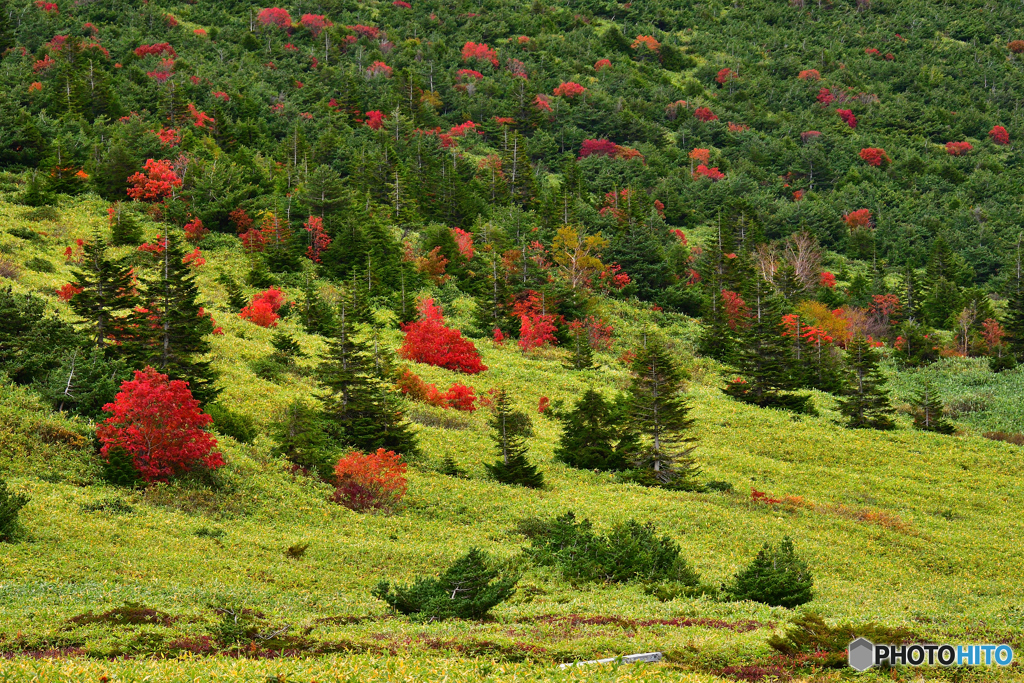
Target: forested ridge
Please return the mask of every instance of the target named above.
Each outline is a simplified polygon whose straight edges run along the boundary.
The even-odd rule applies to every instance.
[[[1024,427],[1024,4],[875,0],[758,0],[727,2],[312,2],[270,7],[235,1],[0,1],[0,546],[0,590],[12,633],[0,633],[0,654],[30,668],[38,657],[215,654],[260,658],[341,653],[352,672],[374,657],[434,672],[440,649],[465,680],[487,680],[493,663],[530,667],[645,648],[666,650],[665,676],[684,671],[753,681],[842,668],[853,627],[881,642],[949,642],[983,623],[990,643],[1019,641],[1012,539]],[[67,597],[40,584],[39,553],[48,554],[47,580],[68,581]]]

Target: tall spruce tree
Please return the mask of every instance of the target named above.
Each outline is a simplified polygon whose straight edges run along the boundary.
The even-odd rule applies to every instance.
[[[318,371],[319,381],[324,391],[321,396],[327,433],[339,444],[367,451],[382,448],[397,451],[408,458],[418,453],[414,436],[385,384],[378,377],[374,354],[369,344],[359,338],[363,331],[358,326],[367,319],[361,305],[354,303],[355,296],[349,287],[343,294],[338,309],[328,353]]]
[[[101,234],[96,230],[91,240],[85,244],[82,268],[71,271],[74,278],[72,285],[80,290],[70,301],[71,309],[90,325],[96,346],[109,352],[112,344],[117,344],[126,339],[125,318],[138,302],[133,286],[131,268],[127,265],[115,263],[106,256],[107,246]]]
[[[577,324],[571,331],[570,350],[570,355],[565,364],[565,368],[579,371],[594,369],[593,352],[590,342],[588,333],[585,326],[581,324]]]
[[[731,362],[743,381],[733,381],[724,389],[725,393],[740,401],[761,407],[777,408],[799,412],[813,412],[813,406],[809,405],[810,396],[791,393],[805,384],[804,368],[797,363],[794,351],[793,340],[783,336],[784,328],[782,322],[785,301],[776,295],[770,297],[758,277],[751,303],[754,308],[744,326],[737,328],[737,344]]]
[[[955,430],[954,426],[943,417],[943,404],[934,385],[930,382],[924,381],[912,399],[912,403],[914,410],[914,426],[919,429],[948,435],[953,434]]]
[[[497,448],[499,458],[494,464],[484,464],[493,479],[501,483],[518,485],[530,488],[542,488],[544,484],[543,474],[527,458],[528,448],[526,444],[526,435],[529,422],[524,414],[514,409],[511,399],[506,388],[499,388],[493,399],[492,417],[489,422],[492,432],[491,437]]]
[[[558,445],[554,451],[555,459],[572,467],[580,469],[611,471],[626,470],[628,464],[623,452],[616,447],[622,440],[618,417],[610,404],[594,388],[589,388],[571,410],[566,412],[556,411],[554,416],[562,422],[563,432]]]
[[[841,413],[847,418],[847,426],[851,428],[870,428],[882,430],[891,429],[895,426],[890,416],[893,410],[890,404],[888,394],[884,389],[885,380],[879,371],[877,354],[864,336],[858,334],[847,344],[847,355],[848,383],[839,400]]]
[[[155,272],[143,281],[141,296],[144,309],[133,314],[134,328],[138,336],[129,347],[131,355],[135,355],[139,365],[151,365],[172,379],[187,381],[193,396],[202,403],[214,401],[220,390],[213,386],[218,376],[207,357],[212,347],[205,337],[213,332],[213,325],[209,316],[200,314],[199,290],[190,266],[184,262],[183,236],[167,234],[164,239],[164,249],[159,258]]]
[[[695,422],[688,416],[691,409],[683,393],[683,374],[661,342],[650,339],[637,354],[631,366],[633,377],[630,391],[628,425],[640,438],[634,444],[630,454],[639,482],[649,485],[686,490],[700,489],[696,479],[700,472],[697,462],[691,457],[696,439],[686,435]]]
[[[1006,316],[1004,328],[1008,335],[1008,345],[1010,352],[1018,362],[1024,363],[1024,255],[1021,250],[1024,245],[1024,237],[1018,239],[1016,259],[1007,304]]]

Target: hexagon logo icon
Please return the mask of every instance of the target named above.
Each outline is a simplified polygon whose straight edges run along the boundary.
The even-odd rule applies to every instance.
[[[874,665],[874,644],[862,637],[851,642],[848,646],[848,662],[851,667],[860,672],[862,672],[870,668]]]

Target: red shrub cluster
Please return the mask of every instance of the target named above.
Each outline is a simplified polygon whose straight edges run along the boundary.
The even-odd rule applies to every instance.
[[[377,78],[382,77],[387,78],[391,78],[394,70],[384,62],[377,60],[372,63],[366,70],[366,76],[369,78]]]
[[[724,179],[725,175],[719,171],[718,167],[713,167],[709,168],[704,164],[699,164],[692,174],[693,179],[697,180],[702,177],[707,178],[714,182]]]
[[[224,102],[230,102],[230,96],[226,92],[222,91],[212,91],[212,96]]]
[[[467,78],[471,78],[478,81],[483,79],[483,74],[478,71],[470,69],[459,69],[456,73],[456,79],[461,81]]]
[[[381,34],[381,30],[376,27],[361,25],[347,25],[346,28],[353,31],[361,36],[375,40],[379,38]]]
[[[284,302],[284,295],[279,289],[272,287],[271,288],[255,296],[251,304],[243,308],[240,313],[240,317],[248,320],[262,327],[276,327],[279,317],[278,312]]]
[[[689,159],[705,165],[710,162],[710,150],[706,148],[694,148],[688,155]]]
[[[822,88],[820,90],[816,100],[824,106],[826,106],[835,100],[835,97],[828,88]]]
[[[600,155],[614,157],[617,153],[618,146],[609,140],[605,139],[587,139],[583,141],[580,149],[579,158],[582,159],[595,154]]]
[[[573,97],[584,94],[586,90],[583,86],[573,81],[564,82],[554,89],[553,93],[555,96],[572,98]]]
[[[1024,40],[1015,40],[1009,42],[1007,47],[1010,52],[1014,54],[1024,54]]]
[[[1008,145],[1010,141],[1007,129],[1000,125],[995,125],[989,132],[989,136],[993,143],[1000,145]]]
[[[244,208],[240,207],[237,207],[229,213],[229,220],[235,227],[237,233],[240,234],[247,232],[253,224],[253,219],[249,216]]]
[[[135,372],[134,379],[123,383],[113,402],[105,405],[103,410],[113,414],[97,428],[96,435],[103,445],[99,453],[108,460],[112,449],[124,451],[132,460],[133,465],[147,482],[164,481],[199,467],[215,469],[224,465],[221,453],[212,451],[218,442],[204,429],[213,419],[200,411],[198,401],[193,398],[186,382],[178,380],[169,381],[168,377],[149,367]]]
[[[35,6],[41,10],[45,13],[54,15],[59,14],[59,8],[57,3],[52,2],[48,2],[45,0],[36,0]]]
[[[550,401],[548,397],[543,396],[539,398],[538,407],[538,414],[544,414],[550,407]]]
[[[806,70],[799,71],[798,78],[802,80],[810,80],[817,81],[821,79],[820,72],[816,69],[810,69]]]
[[[497,57],[497,52],[484,43],[476,43],[468,40],[462,48],[462,59],[467,62],[473,60],[483,60],[491,62],[496,69],[499,65],[499,61]]]
[[[872,223],[872,215],[870,210],[866,208],[862,208],[843,215],[843,219],[847,224],[851,230],[871,227]]]
[[[723,85],[729,80],[738,78],[738,75],[729,68],[727,67],[720,70],[717,74],[715,79],[718,84]]]
[[[382,112],[378,110],[366,112],[365,124],[373,130],[380,130],[383,124],[383,120],[387,117]]]
[[[357,511],[391,508],[399,502],[407,491],[406,466],[400,454],[381,448],[374,452],[366,454],[354,450],[339,460],[335,467],[336,489],[330,500]]]
[[[891,160],[886,153],[884,149],[880,148],[863,148],[859,154],[861,159],[872,166],[878,167],[891,162]]]
[[[315,38],[326,28],[333,26],[332,22],[326,19],[324,15],[303,14],[299,21],[300,25],[309,30]]]
[[[201,254],[200,248],[196,247],[193,252],[186,255],[182,258],[182,263],[194,268],[198,268],[206,264],[206,259]]]
[[[613,290],[617,291],[622,289],[629,285],[631,281],[630,276],[624,272],[620,272],[622,267],[617,264],[610,264],[599,274],[599,289],[606,291]]]
[[[701,121],[708,122],[718,120],[718,116],[713,113],[708,107],[699,107],[694,112],[694,116]]]
[[[780,504],[784,502],[782,499],[771,498],[764,492],[751,488],[751,500],[756,503],[771,504]]]
[[[59,288],[56,293],[59,298],[63,301],[68,302],[75,296],[83,291],[83,288],[76,287],[73,283],[67,283]]]
[[[169,43],[157,43],[149,45],[142,45],[136,48],[134,52],[140,59],[148,55],[166,55],[173,58],[177,57],[175,50]]]
[[[144,172],[136,173],[129,177],[127,193],[130,198],[146,201],[161,201],[172,195],[174,188],[182,186],[182,180],[174,172],[172,162],[168,160],[160,160],[148,159],[144,167]]]
[[[746,321],[750,316],[749,308],[745,302],[739,294],[733,291],[727,290],[722,290],[721,295],[723,305],[726,315],[727,325],[733,330],[746,325]]]
[[[257,19],[263,26],[272,26],[286,30],[290,28],[292,23],[291,17],[287,10],[275,7],[262,9],[257,15]]]
[[[314,216],[310,216],[307,222],[302,225],[308,234],[309,232],[309,244],[306,251],[306,256],[316,263],[320,263],[322,252],[330,246],[332,240],[328,234],[324,231],[322,218]]]
[[[545,313],[539,293],[529,289],[523,298],[515,303],[513,307],[513,312],[520,320],[519,346],[524,351],[540,347],[549,344],[557,343],[554,333],[557,329],[556,324],[556,316]]]
[[[600,71],[605,68],[611,68],[613,63],[608,59],[600,59],[594,64],[595,71]]]
[[[819,276],[819,285],[826,288],[831,289],[836,286],[836,279],[834,274],[828,271],[822,271]]]
[[[805,143],[816,140],[822,134],[818,131],[806,131],[801,134],[801,141]]]
[[[962,156],[973,150],[973,146],[968,142],[964,141],[958,142],[947,142],[945,145],[947,153],[952,156]]]
[[[455,241],[461,255],[468,260],[472,260],[475,254],[473,234],[456,227],[451,229],[451,233]]]
[[[533,105],[539,111],[544,111],[551,112],[552,108],[548,96],[543,94],[539,94],[534,98]]]
[[[837,109],[836,112],[843,121],[851,128],[856,128],[857,124],[857,120],[851,109]]]
[[[202,220],[199,218],[195,218],[183,226],[186,240],[194,242],[201,241],[210,232],[209,229],[204,226]]]
[[[432,298],[426,298],[419,303],[420,320],[400,326],[405,333],[405,340],[398,354],[404,358],[473,375],[488,369],[480,362],[480,355],[471,341],[463,338],[460,331],[445,326],[441,309],[436,306]]]
[[[473,388],[459,383],[453,383],[447,392],[441,393],[434,384],[428,384],[410,370],[406,369],[401,374],[396,384],[403,394],[414,400],[423,402],[442,408],[453,408],[460,411],[471,412],[476,410],[475,401],[477,400]]]

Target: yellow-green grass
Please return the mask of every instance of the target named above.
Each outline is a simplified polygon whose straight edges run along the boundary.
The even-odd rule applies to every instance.
[[[87,434],[89,425],[47,413],[26,388],[0,388],[0,469],[13,487],[33,498],[22,513],[27,539],[0,549],[0,652],[74,647],[94,655],[127,654],[212,632],[219,619],[211,606],[222,603],[261,611],[268,630],[287,626],[319,643],[342,643],[358,656],[243,663],[206,658],[177,662],[4,663],[0,673],[39,671],[40,680],[81,680],[120,667],[128,679],[183,680],[262,676],[291,671],[303,681],[337,670],[339,680],[442,680],[472,680],[482,662],[507,668],[494,680],[557,680],[556,662],[657,650],[668,653],[670,665],[705,671],[764,660],[773,654],[767,643],[796,613],[755,603],[684,599],[661,603],[637,586],[571,586],[550,569],[533,567],[520,553],[526,541],[512,530],[524,516],[550,517],[571,509],[603,529],[630,518],[652,522],[675,539],[707,582],[720,585],[751,560],[763,543],[791,536],[814,572],[816,599],[806,607],[832,620],[905,626],[927,638],[960,642],[1017,640],[1024,625],[1024,589],[1020,586],[1023,450],[970,434],[948,437],[901,429],[889,433],[839,428],[830,397],[815,394],[821,417],[803,417],[736,404],[720,392],[714,367],[688,353],[692,323],[623,304],[604,304],[621,336],[596,371],[577,373],[563,369],[561,350],[524,356],[513,343],[477,342],[489,371],[472,377],[418,364],[412,368],[430,383],[469,383],[479,393],[503,384],[536,420],[530,455],[543,469],[549,487],[539,492],[488,482],[482,463],[493,459],[483,411],[463,415],[467,429],[453,430],[416,426],[423,454],[409,469],[409,494],[395,515],[359,514],[328,502],[329,487],[289,473],[265,435],[249,446],[219,437],[227,464],[217,491],[174,484],[134,493],[100,484],[89,447],[75,445],[74,433]],[[694,379],[690,389],[704,477],[733,483],[735,493],[674,493],[615,483],[613,475],[576,471],[552,461],[561,428],[535,411],[541,396],[572,403],[588,385],[610,393],[627,386],[628,374],[616,357],[659,322]],[[314,400],[316,356],[325,345],[288,318],[280,324],[313,356],[278,386],[255,377],[245,362],[269,354],[272,332],[228,313],[216,273],[226,267],[240,279],[247,262],[239,249],[206,252],[209,262],[200,272],[202,291],[226,335],[212,337],[215,367],[223,373],[224,402],[265,426],[296,396]],[[390,615],[369,591],[382,578],[406,582],[439,569],[472,546],[482,547],[524,573],[517,597],[493,610],[494,621],[418,624]],[[84,200],[62,208],[63,237],[27,243],[0,232],[4,258],[20,262],[42,254],[59,264],[65,243],[105,223],[105,204]],[[170,626],[74,625],[67,620],[89,611],[100,614],[131,600],[178,617]],[[15,288],[52,291],[69,278],[66,266],[54,274],[26,272]],[[636,621],[705,619],[698,624],[572,623],[568,614]],[[446,453],[471,473],[468,481],[445,477],[432,470]],[[114,498],[130,504],[134,512],[87,511],[84,506]],[[17,217],[23,208],[0,204],[3,225],[42,228]],[[773,506],[751,502],[750,488],[797,500]],[[302,559],[287,558],[285,549],[304,542],[310,545]],[[196,537],[199,528],[223,530],[220,538]],[[749,631],[736,625],[749,619],[764,625]],[[386,338],[397,348],[401,335],[395,329]],[[388,679],[386,666],[409,671]],[[331,617],[370,617],[352,624]]]

